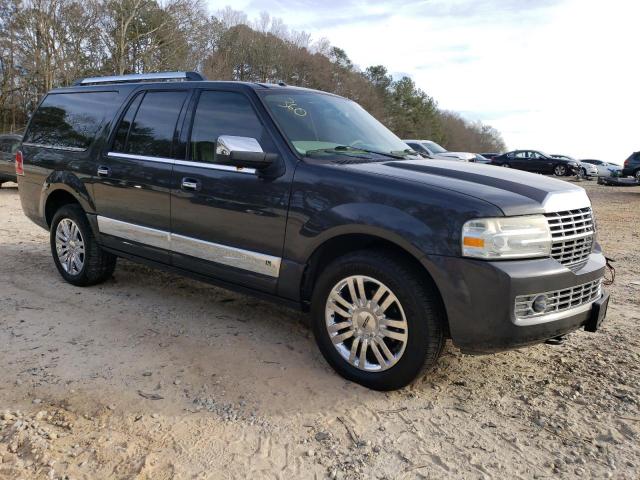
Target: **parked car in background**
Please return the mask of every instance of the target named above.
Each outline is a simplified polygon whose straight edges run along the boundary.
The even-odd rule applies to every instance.
[[[622,168],[618,165],[612,164],[601,160],[593,159],[581,159],[580,161],[582,165],[586,165],[590,164],[595,166],[598,171],[598,176],[621,176]]]
[[[21,136],[12,134],[0,135],[0,186],[6,182],[16,182],[15,163],[15,155],[21,141]]]
[[[475,154],[475,159],[471,160],[473,162],[483,164],[489,164],[491,163],[491,159],[485,157],[484,155],[480,154]]]
[[[563,159],[576,162],[580,164],[580,172],[583,177],[598,177],[598,169],[594,165],[588,164],[583,164],[578,160],[574,159],[574,158],[567,155],[557,154],[551,154],[551,157],[558,159]]]
[[[640,184],[640,151],[632,153],[625,161],[622,171],[622,176],[634,176]]]
[[[500,155],[500,153],[494,152],[490,153],[481,153],[482,156],[490,160]]]
[[[48,93],[33,114],[15,160],[23,213],[48,231],[51,253],[60,275],[73,286],[91,286],[109,279],[119,257],[183,274],[310,311],[315,340],[328,363],[346,378],[379,391],[400,388],[437,363],[448,336],[464,352],[487,353],[541,342],[581,328],[595,332],[605,318],[608,296],[602,284],[606,261],[597,239],[590,200],[583,188],[566,182],[479,164],[423,160],[355,102],[332,94],[282,85],[242,82],[209,82],[191,71],[86,79]]]
[[[557,176],[576,175],[580,173],[580,165],[578,161],[555,158],[538,150],[516,150],[497,156],[492,160],[492,164],[509,168],[513,168],[530,172],[546,174],[554,174]]]
[[[465,152],[450,152],[435,142],[428,140],[402,140],[415,151],[419,153],[419,154],[426,153],[432,158],[449,159],[465,161],[467,162],[474,161],[476,154]]]

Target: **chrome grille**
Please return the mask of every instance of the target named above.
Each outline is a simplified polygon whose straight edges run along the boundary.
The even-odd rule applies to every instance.
[[[551,213],[546,214],[552,237],[552,247],[551,256],[558,261],[572,270],[576,271],[584,266],[592,249],[594,233],[595,232],[592,211],[590,207],[580,209]]]
[[[580,285],[562,290],[526,295],[517,296],[515,300],[515,314],[517,318],[521,320],[564,311],[592,302],[600,298],[602,291],[602,278]],[[546,295],[546,307],[543,311],[537,312],[533,310],[533,302],[540,295]]]

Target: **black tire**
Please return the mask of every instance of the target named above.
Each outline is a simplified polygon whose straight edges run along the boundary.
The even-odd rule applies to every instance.
[[[509,164],[505,162],[506,163],[504,163],[500,166],[507,168],[511,168],[510,164]]]
[[[446,316],[438,293],[430,278],[400,255],[385,250],[371,249],[348,254],[335,260],[322,271],[315,285],[312,298],[312,327],[316,341],[323,356],[335,371],[347,379],[374,390],[387,391],[402,388],[410,383],[423,373],[434,366],[444,347]],[[325,312],[328,297],[332,290],[340,281],[354,275],[363,275],[381,282],[390,289],[400,302],[408,323],[406,347],[396,364],[385,370],[376,372],[361,370],[342,357],[333,343],[326,325]]]
[[[74,285],[83,287],[98,284],[103,282],[112,276],[116,266],[117,257],[112,254],[101,249],[97,243],[83,209],[78,205],[65,205],[56,212],[51,223],[50,236],[50,246],[55,265],[63,278],[68,282]],[[76,224],[84,242],[84,251],[82,268],[77,273],[70,273],[66,271],[61,262],[56,249],[56,233],[59,223],[65,219],[69,219]]]
[[[640,169],[638,169],[635,173],[635,175],[634,176],[638,184],[639,183],[640,185]]]

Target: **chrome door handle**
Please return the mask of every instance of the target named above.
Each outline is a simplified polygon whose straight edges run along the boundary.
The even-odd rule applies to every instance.
[[[195,191],[199,191],[201,186],[200,181],[190,178],[184,178],[182,179],[181,188],[184,190]]]
[[[99,166],[97,170],[97,175],[102,177],[109,176],[110,174],[110,168],[103,166]]]

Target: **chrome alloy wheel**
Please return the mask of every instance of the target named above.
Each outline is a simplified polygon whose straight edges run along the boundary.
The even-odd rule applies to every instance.
[[[567,171],[566,167],[562,165],[557,165],[554,170],[555,175],[558,176],[565,176]]]
[[[56,252],[60,263],[65,272],[71,275],[78,275],[82,270],[85,259],[85,243],[79,228],[74,221],[68,218],[64,218],[58,224],[56,229],[55,240]]]
[[[361,370],[374,372],[389,369],[399,361],[405,350],[408,339],[408,324],[402,307],[398,299],[390,289],[382,283],[371,277],[357,275],[344,278],[333,287],[326,302],[325,313],[326,327],[333,345],[345,361]]]

